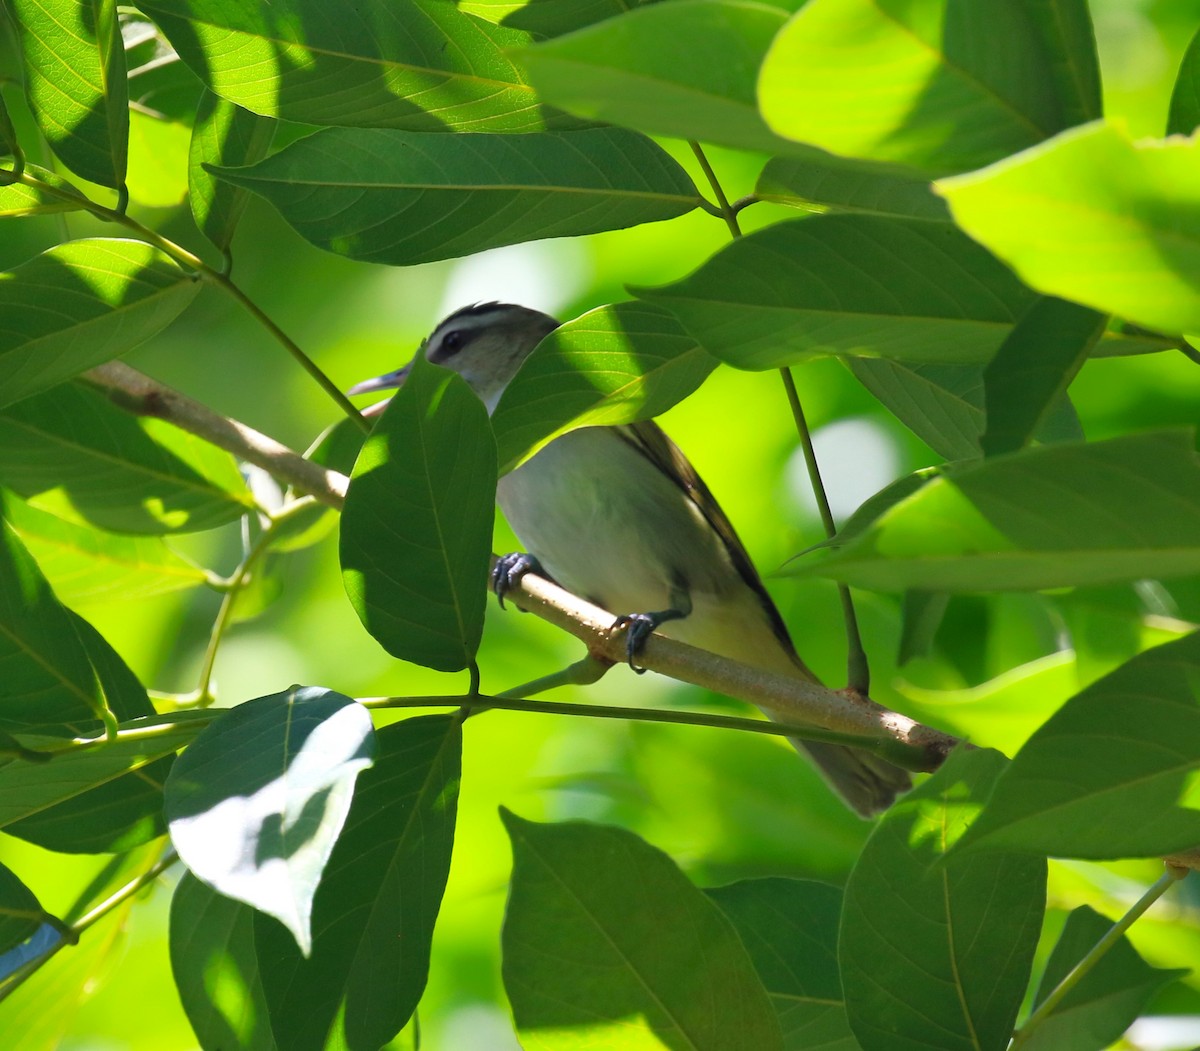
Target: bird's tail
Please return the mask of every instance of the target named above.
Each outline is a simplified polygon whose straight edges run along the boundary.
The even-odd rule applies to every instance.
[[[898,794],[909,789],[913,783],[908,771],[863,749],[840,745],[789,738],[798,750],[810,755],[828,782],[858,814],[864,817],[870,817],[889,807]]]

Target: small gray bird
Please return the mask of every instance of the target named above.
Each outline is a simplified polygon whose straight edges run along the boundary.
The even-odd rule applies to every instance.
[[[499,481],[497,499],[511,527],[531,554],[501,558],[493,582],[499,595],[531,569],[605,609],[625,615],[631,664],[644,638],[653,631],[752,666],[810,681],[817,681],[797,655],[783,621],[730,522],[687,458],[653,421],[627,425],[580,428],[560,436]],[[462,308],[441,321],[419,349],[430,362],[458,371],[483,401],[491,413],[528,354],[560,323],[546,314],[520,306],[492,302]],[[860,815],[869,816],[887,807],[912,782],[907,772],[861,749],[794,739],[797,748],[811,755],[828,780]],[[354,386],[349,393],[358,394],[401,386],[409,370],[407,366]]]

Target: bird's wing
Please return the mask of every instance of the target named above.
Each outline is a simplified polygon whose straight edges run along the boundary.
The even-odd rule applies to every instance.
[[[649,460],[668,478],[677,485],[686,498],[693,504],[720,537],[732,563],[744,581],[757,595],[773,632],[787,651],[799,662],[787,628],[732,524],[713,495],[686,456],[654,422],[650,420],[610,427],[620,438]]]

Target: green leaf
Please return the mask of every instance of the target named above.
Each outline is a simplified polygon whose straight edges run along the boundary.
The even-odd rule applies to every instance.
[[[650,289],[631,289],[637,296],[668,308],[709,352],[738,368],[774,369],[820,354],[875,356],[923,362],[966,363],[988,361],[1034,296],[997,259],[950,225],[865,215],[824,215],[780,223],[738,239],[711,257],[698,270],[674,284]]]
[[[791,563],[792,573],[815,573],[871,589],[900,590],[912,587],[946,591],[1030,590],[1177,576],[1200,572],[1200,464],[1188,433],[1177,431],[1139,434],[1088,444],[1066,443],[1025,450],[976,465],[953,467],[886,512],[829,556]]]
[[[903,163],[935,173],[968,170],[996,160],[1100,114],[1099,74],[1085,0],[978,0],[968,6],[949,0],[910,3],[899,0],[810,0],[778,35],[765,60],[759,80],[760,105],[767,124],[779,134],[844,155]]]
[[[902,626],[896,665],[902,666],[917,657],[926,656],[932,651],[935,637],[944,617],[951,596],[945,592],[920,590],[915,588],[904,591],[902,603]]]
[[[1191,40],[1183,57],[1171,96],[1167,124],[1167,134],[1190,135],[1200,123],[1200,29]]]
[[[276,129],[276,121],[262,117],[223,99],[206,90],[202,95],[195,117],[188,159],[189,201],[197,227],[223,253],[229,249],[235,229],[245,209],[248,199],[245,191],[215,178],[204,166],[239,166],[256,164],[266,156]]]
[[[231,455],[159,419],[135,416],[116,407],[103,394],[83,384],[69,382],[0,410],[0,482],[47,511],[59,511],[109,531],[155,534],[204,530],[235,520],[255,509],[254,500]]]
[[[529,43],[529,35],[493,25],[462,12],[443,0],[408,0],[401,6],[382,0],[362,0],[352,17],[320,0],[292,0],[286,8],[254,4],[231,4],[216,0],[146,0],[140,6],[156,21],[180,55],[214,93],[257,114],[310,124],[363,127],[384,127],[423,131],[518,132],[577,126],[578,121],[542,107],[520,68],[505,52]]]
[[[0,95],[0,156],[11,156],[14,162],[12,166],[4,172],[0,172],[0,180],[6,175],[10,176],[21,171],[25,165],[25,160],[10,116],[2,95]]]
[[[859,1051],[846,1019],[837,959],[838,929],[843,897],[840,889],[820,882],[775,878],[745,880],[706,891],[734,925],[775,1005],[782,1031],[784,1051]]]
[[[779,8],[748,0],[674,0],[668,3],[637,7],[620,16],[522,51],[520,56],[542,98],[580,117],[615,123],[654,134],[705,141],[773,153],[787,151],[793,144],[771,132],[758,114],[755,95],[755,76],[767,48],[788,17]]]
[[[0,682],[0,727],[15,730],[57,725],[69,733],[80,733],[84,727],[92,727],[104,708],[104,700],[86,652],[75,631],[69,612],[57,601],[35,563],[8,522],[0,521],[0,664],[5,670]]]
[[[1035,733],[1014,759],[989,802],[962,843],[962,849],[1010,849],[1051,852],[1060,857],[1111,858],[1164,855],[1194,846],[1200,839],[1200,816],[1196,809],[1196,768],[1200,766],[1200,635],[1193,634],[1142,653],[1073,697]]]
[[[53,248],[14,269],[0,273],[0,313],[6,320],[0,341],[0,407],[48,389],[85,370],[126,353],[160,331],[190,303],[200,286],[162,252],[140,241],[95,238],[72,241]]]
[[[528,32],[537,37],[547,38],[558,36],[625,13],[632,8],[657,0],[510,0],[460,0],[458,7],[462,10],[488,20]]]
[[[0,972],[7,972],[8,968],[3,966],[5,955],[31,938],[44,926],[46,914],[36,897],[9,868],[0,864]]]
[[[628,302],[595,309],[557,328],[539,344],[504,391],[492,415],[502,471],[510,469],[559,433],[579,426],[627,423],[655,417],[694,392],[718,363],[684,331],[669,312],[645,303]]]
[[[849,212],[946,222],[951,222],[947,205],[934,191],[928,179],[906,168],[846,158],[792,143],[791,156],[771,158],[759,175],[754,194],[756,198],[812,212]]]
[[[317,246],[356,259],[400,265],[461,256],[493,247],[549,237],[580,235],[672,218],[694,209],[701,199],[683,169],[649,138],[620,128],[598,128],[576,131],[513,135],[430,135],[385,129],[327,129],[301,140],[249,169],[214,168],[224,180],[265,197],[302,236]]]
[[[873,832],[847,882],[839,946],[845,1002],[851,1028],[864,1051],[1001,1051],[1008,1046],[1030,971],[1045,905],[1046,860],[1015,855],[992,855],[982,859],[945,856],[971,820],[1007,761],[996,751],[958,749],[934,776],[894,805]]]
[[[947,199],[956,223],[1006,262],[1033,288],[1171,333],[1200,331],[1200,295],[1194,279],[1200,264],[1200,141],[1176,139],[1132,142],[1122,130],[1098,122],[1060,135],[1046,144],[974,173],[940,181],[936,187]]]
[[[114,0],[12,0],[11,6],[24,61],[27,95],[40,129],[53,151],[71,171],[94,183],[120,190],[125,186],[129,122],[124,48]]]
[[[1011,331],[983,372],[986,426],[979,440],[984,454],[990,456],[1018,450],[1031,441],[1055,405],[1059,403],[1103,331],[1107,317],[1073,303],[1047,296],[1037,300]]]
[[[253,908],[217,893],[186,870],[172,894],[169,934],[172,973],[183,1008],[202,1048],[236,1048],[240,1051],[276,1051],[277,1046],[271,1030],[255,946]]]
[[[1139,1016],[1151,998],[1162,986],[1189,973],[1187,969],[1168,970],[1149,966],[1123,934],[1091,970],[1038,1025],[1022,1046],[1027,1051],[1099,1051],[1112,1045]],[[1114,923],[1084,904],[1071,912],[1042,975],[1034,1003],[1036,1009],[1045,998],[1110,930]]]
[[[72,607],[117,601],[134,602],[207,583],[206,571],[172,551],[161,538],[119,536],[73,522],[33,507],[12,494],[0,491],[4,516],[37,563],[59,600]]]
[[[685,1048],[689,1051],[781,1051],[783,1044],[773,1006],[732,924],[708,898],[688,881],[668,857],[626,830],[580,822],[538,825],[501,810],[513,846],[514,866],[502,937],[504,982],[523,1047],[530,1051],[591,1047]]]
[[[32,762],[14,759],[0,762],[0,828],[32,815],[39,814],[98,787],[110,783],[132,771],[139,771],[188,744],[213,717],[208,711],[173,714],[169,722],[159,717],[135,721],[124,726],[114,743],[97,736],[93,746],[56,755],[48,762]],[[37,750],[62,748],[62,739],[40,735],[22,734],[18,738],[24,746]]]
[[[0,180],[0,219],[51,214],[82,209],[85,205],[85,199],[72,184],[57,174],[33,164],[25,164],[24,176],[38,180],[34,186],[23,182],[4,184]]]
[[[290,1051],[317,1051],[329,1047],[375,1050],[392,1039],[412,1016],[426,984],[433,931],[450,866],[461,765],[461,720],[455,716],[436,715],[404,720],[380,730],[375,765],[360,776],[346,825],[333,851],[313,905],[314,939],[311,958],[304,960],[284,931],[261,915],[255,922],[255,941],[275,1041]]]
[[[250,700],[223,714],[177,759],[166,785],[165,809],[173,844],[190,871],[222,894],[250,905],[284,923],[306,956],[311,949],[311,900],[347,814],[357,776],[372,761],[373,731],[369,713],[353,700],[329,690],[295,686],[288,691]]]
[[[106,778],[102,783],[6,825],[5,831],[49,850],[67,853],[123,852],[163,835],[167,829],[162,812],[164,787],[174,756],[164,756],[115,778]],[[110,709],[122,723],[156,715],[144,687],[112,647],[91,624],[72,613],[74,628],[91,662]],[[57,759],[48,764],[57,767]]]
[[[342,517],[340,536],[341,563],[347,595],[367,630],[391,655],[443,671],[461,670],[473,661],[481,637],[487,592],[496,480],[496,448],[484,405],[459,375],[429,364],[419,354],[406,382],[382,414],[356,462]]]

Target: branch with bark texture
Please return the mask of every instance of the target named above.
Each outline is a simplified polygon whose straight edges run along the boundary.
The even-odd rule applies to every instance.
[[[810,724],[832,731],[860,736],[881,747],[890,759],[917,770],[935,770],[959,740],[917,722],[850,691],[840,691],[754,668],[658,635],[651,636],[638,658],[641,666],[679,680],[771,709],[789,722]],[[337,510],[343,507],[348,480],[345,475],[322,468],[272,439],[119,362],[111,362],[87,372],[84,378],[104,389],[114,403],[132,413],[162,419],[204,439]],[[573,595],[545,579],[529,574],[506,597],[516,605],[579,637],[594,658],[615,664],[625,661],[624,631],[614,628],[614,615]]]

